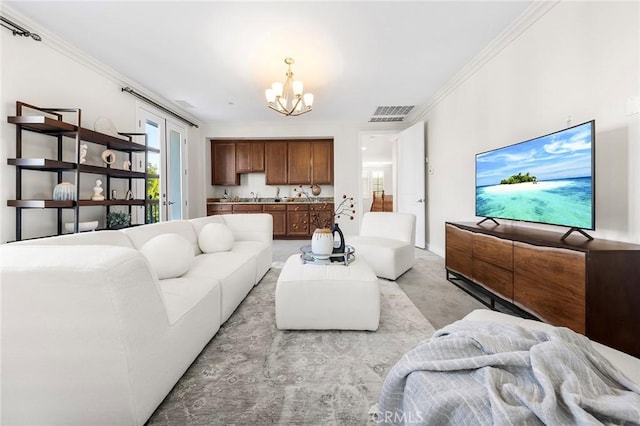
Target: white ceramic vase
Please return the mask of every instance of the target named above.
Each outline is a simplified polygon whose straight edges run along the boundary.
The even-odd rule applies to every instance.
[[[333,249],[333,236],[331,230],[327,228],[316,228],[312,236],[311,249],[314,257],[318,259],[326,259],[330,257],[332,253]]]
[[[69,182],[61,182],[54,187],[53,194],[53,200],[58,201],[67,201],[76,199],[76,192],[75,185]]]

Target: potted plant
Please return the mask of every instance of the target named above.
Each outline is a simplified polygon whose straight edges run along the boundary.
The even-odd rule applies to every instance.
[[[131,222],[131,218],[129,214],[124,212],[109,212],[106,218],[107,224],[107,228],[112,229],[119,229],[124,228],[130,226]]]

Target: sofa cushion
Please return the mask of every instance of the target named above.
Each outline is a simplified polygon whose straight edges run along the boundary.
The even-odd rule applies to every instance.
[[[373,268],[377,276],[392,280],[396,279],[415,264],[415,250],[414,246],[400,240],[378,237],[354,236],[347,238],[347,243],[353,246],[355,250],[356,257],[364,260]]]
[[[188,240],[192,245],[192,249],[195,255],[201,254],[198,245],[197,234],[189,221],[183,220],[174,220],[170,221],[161,222],[139,226],[135,226],[123,229],[120,231],[128,236],[135,248],[140,249],[146,242],[155,237],[162,234],[178,234]]]
[[[204,277],[216,279],[220,282],[221,300],[221,313],[220,322],[224,323],[242,301],[251,289],[255,283],[256,269],[256,257],[246,253],[231,251],[216,253],[204,254],[197,256],[192,266],[182,278],[189,278]]]
[[[219,281],[213,278],[205,278],[201,277],[191,278],[181,277],[161,280],[159,283],[161,289],[169,324],[173,325],[204,299],[210,293],[215,293],[211,296],[218,300],[218,311],[220,308],[220,286]],[[211,312],[212,316],[219,316],[219,312]]]
[[[235,240],[233,233],[225,224],[219,223],[209,223],[202,228],[198,235],[198,243],[200,248],[203,253],[211,253],[222,252],[231,250]]]
[[[140,248],[140,252],[146,257],[159,279],[175,278],[185,274],[193,262],[194,256],[192,245],[188,240],[177,234],[169,233],[159,235],[150,239]]]

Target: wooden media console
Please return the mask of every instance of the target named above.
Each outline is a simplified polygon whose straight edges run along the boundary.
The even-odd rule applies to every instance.
[[[561,234],[548,231],[503,224],[484,223],[480,225],[473,223],[454,223],[446,222],[446,267],[447,279],[457,285],[462,281],[487,294],[498,301],[515,307],[553,325],[567,327],[594,340],[636,356],[640,356],[640,245],[599,239],[587,240],[579,235],[572,235],[561,241]]]

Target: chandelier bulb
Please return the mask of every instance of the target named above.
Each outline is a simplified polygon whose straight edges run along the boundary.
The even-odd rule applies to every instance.
[[[301,96],[303,92],[303,82],[299,80],[295,80],[292,84],[293,91],[295,96]]]
[[[306,93],[303,97],[305,106],[309,108],[311,108],[313,104],[314,100],[314,95],[310,93]]]
[[[276,99],[276,97],[275,93],[273,89],[266,89],[265,92],[265,96],[268,103],[274,103]]]
[[[283,84],[279,82],[274,82],[272,85],[272,89],[274,92],[276,97],[280,97],[283,96]]]

